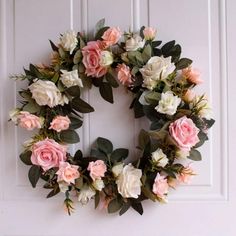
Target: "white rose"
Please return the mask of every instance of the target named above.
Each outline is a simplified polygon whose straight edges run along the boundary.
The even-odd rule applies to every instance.
[[[157,80],[153,80],[149,78],[145,78],[147,79],[144,79],[143,83],[143,87],[145,87],[150,90],[153,90],[157,85],[158,81]]]
[[[100,191],[105,187],[104,183],[102,179],[97,179],[92,183],[93,186],[96,190]]]
[[[138,194],[139,196],[141,192],[141,183],[140,179],[142,175],[142,171],[133,167],[132,164],[130,164],[125,166],[120,174],[117,179],[116,182],[118,188],[118,192],[125,198],[138,198]]]
[[[70,54],[72,54],[73,50],[76,48],[78,41],[77,37],[76,32],[72,30],[73,31],[68,31],[63,34],[61,38],[61,44],[66,51],[70,51]]]
[[[125,164],[121,163],[119,164],[118,164],[114,166],[113,165],[112,172],[115,177],[118,177],[121,173],[123,171],[123,167],[124,165]]]
[[[72,86],[76,86],[76,85],[80,87],[83,87],[82,81],[79,77],[78,72],[78,70],[69,71],[63,70],[61,70],[62,73],[60,79],[64,85],[68,88]]]
[[[153,56],[155,57],[151,57],[147,63],[140,71],[143,76],[144,80],[144,84],[145,84],[145,80],[149,79],[154,80],[164,79],[175,70],[175,68],[174,63],[171,63],[171,57],[164,58],[163,56],[159,57],[157,56]]]
[[[84,185],[82,189],[80,191],[78,197],[78,201],[83,205],[87,204],[94,195],[95,197],[96,192],[90,187],[88,185]]]
[[[10,110],[9,115],[9,116],[11,120],[12,121],[16,124],[17,124],[18,118],[19,112],[20,114],[20,109],[18,108],[17,108]]]
[[[100,56],[100,60],[99,64],[104,67],[111,65],[113,62],[113,56],[111,52],[107,51],[102,51]]]
[[[59,90],[53,82],[49,81],[37,80],[36,82],[32,83],[29,87],[30,91],[32,94],[32,98],[34,98],[37,104],[41,106],[47,105],[52,108],[53,107],[59,105],[64,105],[64,104],[69,102],[67,97],[63,96]]]
[[[152,160],[157,163],[157,165],[161,167],[165,167],[168,163],[168,159],[166,155],[163,153],[162,149],[158,148],[155,152],[152,153]]]
[[[136,51],[138,49],[143,47],[145,43],[144,39],[143,41],[142,38],[138,35],[134,35],[134,36],[130,38],[127,40],[126,41],[126,51]]]
[[[161,100],[159,102],[158,106],[155,107],[155,109],[159,112],[163,114],[174,115],[176,112],[177,108],[181,102],[181,99],[177,96],[174,95],[171,91],[167,91],[167,92],[161,94]]]

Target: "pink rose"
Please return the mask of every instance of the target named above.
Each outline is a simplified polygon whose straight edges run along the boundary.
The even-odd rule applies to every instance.
[[[119,81],[124,85],[130,85],[132,83],[131,76],[130,68],[123,63],[124,64],[119,64],[117,67],[118,74],[117,75]]]
[[[196,69],[194,69],[190,67],[187,68],[182,70],[182,76],[183,76],[190,82],[194,84],[199,84],[203,82],[203,81],[200,77],[200,72]]]
[[[66,130],[68,129],[71,122],[69,118],[67,117],[69,116],[56,116],[52,121],[50,124],[49,130],[50,129],[52,129],[58,132],[61,132],[62,130]]]
[[[155,29],[151,27],[145,27],[143,31],[144,36],[145,40],[153,40],[156,36],[156,29]]]
[[[18,123],[21,127],[26,129],[29,130],[33,130],[35,128],[39,128],[40,130],[41,126],[41,121],[39,117],[29,113],[30,112],[25,111],[21,111],[18,116],[17,119],[18,119]]]
[[[96,41],[90,41],[92,42],[88,42],[87,46],[86,46],[82,49],[83,59],[83,63],[86,69],[85,73],[86,73],[87,76],[97,77],[98,78],[103,76],[107,71],[107,67],[102,66],[100,65],[101,57],[101,52],[100,43]]]
[[[189,165],[185,167],[184,167],[182,171],[177,177],[178,181],[184,183],[188,184],[192,178],[195,174],[191,166]]]
[[[169,129],[170,134],[172,138],[173,138],[177,145],[181,150],[185,150],[188,151],[200,141],[198,137],[199,130],[195,125],[191,119],[186,117],[187,116],[184,116],[182,117],[170,124]]]
[[[68,162],[60,162],[59,166],[59,170],[55,173],[59,176],[58,177],[57,181],[64,181],[69,184],[71,184],[69,183],[75,184],[75,179],[79,178],[80,176],[80,174],[78,170],[79,166],[69,164]]]
[[[120,31],[119,27],[112,27],[108,29],[104,32],[104,33],[102,37],[102,38],[106,44],[107,47],[111,46],[117,43],[119,40],[122,34],[121,29]]]
[[[55,167],[59,167],[59,163],[66,160],[66,153],[67,147],[59,144],[52,139],[51,139],[45,138],[47,139],[38,142],[33,145],[32,148],[31,162],[35,165],[41,166],[45,172],[51,168]]]
[[[160,198],[165,198],[165,196],[168,192],[169,184],[168,186],[167,179],[163,176],[161,176],[158,172],[154,181],[153,188],[153,193],[154,193]]]
[[[90,162],[89,163],[87,170],[91,171],[90,172],[90,175],[93,180],[93,181],[97,179],[102,179],[100,178],[105,176],[104,175],[107,170],[107,168],[104,162],[105,161],[100,160],[96,160],[98,161],[92,162],[94,161]]]

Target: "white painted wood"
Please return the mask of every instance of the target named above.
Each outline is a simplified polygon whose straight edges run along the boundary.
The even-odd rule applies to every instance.
[[[236,205],[235,170],[234,144],[236,139],[235,113],[236,89],[234,63],[236,34],[234,29],[236,20],[235,14],[236,4],[235,0],[184,0],[180,1],[168,0],[121,0],[117,1],[105,0],[40,0],[0,0],[0,151],[0,236],[45,236],[104,235],[157,235],[168,236],[172,235],[207,236],[235,236],[234,213]],[[91,34],[93,27],[97,21],[105,16],[108,25],[119,26],[123,29],[137,29],[142,25],[148,25],[158,28],[158,39],[165,41],[176,39],[183,47],[183,55],[194,59],[194,66],[200,68],[205,82],[199,91],[205,92],[209,94],[214,110],[214,116],[217,121],[211,133],[210,142],[202,149],[203,161],[199,163],[194,163],[198,174],[190,186],[182,186],[170,194],[170,202],[166,205],[161,205],[150,202],[144,202],[145,212],[143,218],[131,210],[122,217],[107,215],[102,212],[94,211],[92,204],[85,207],[78,206],[75,214],[68,218],[62,209],[63,196],[48,200],[44,198],[46,191],[39,188],[34,190],[29,186],[27,178],[27,168],[19,161],[17,156],[20,151],[22,142],[29,137],[28,133],[14,127],[8,121],[8,110],[15,106],[17,100],[16,91],[23,87],[21,83],[16,85],[6,77],[11,73],[20,73],[23,66],[27,67],[28,62],[38,63],[45,60],[48,56],[50,49],[47,39],[57,40],[59,34],[68,29],[82,30]],[[82,142],[70,149],[83,148],[86,152],[90,145],[100,135],[114,140],[116,147],[121,146],[129,148],[134,156],[137,134],[143,121],[134,121],[133,114],[128,108],[131,98],[124,89],[120,88],[115,91],[115,104],[111,105],[102,100],[96,89],[84,92],[83,97],[95,107],[96,112],[85,116],[83,128],[79,131]]]

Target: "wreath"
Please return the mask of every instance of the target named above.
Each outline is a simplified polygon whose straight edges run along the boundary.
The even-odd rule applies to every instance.
[[[118,212],[122,216],[130,207],[139,213],[143,213],[142,201],[147,199],[160,202],[167,202],[167,195],[171,188],[175,188],[181,183],[188,183],[195,173],[188,159],[196,161],[201,160],[201,153],[197,150],[208,138],[208,129],[215,123],[211,116],[211,109],[206,95],[197,95],[194,91],[194,87],[202,82],[199,72],[191,66],[192,60],[185,58],[181,58],[181,47],[174,40],[162,45],[162,41],[156,40],[156,29],[149,27],[141,27],[140,32],[123,32],[117,27],[110,27],[104,26],[106,20],[102,19],[97,23],[95,33],[92,39],[80,32],[68,31],[61,35],[59,43],[55,44],[51,41],[52,52],[50,65],[41,64],[37,65],[30,64],[29,69],[25,69],[23,74],[11,76],[12,78],[28,81],[28,87],[19,91],[21,106],[10,111],[10,119],[17,125],[30,131],[36,129],[31,139],[24,143],[24,149],[20,156],[21,161],[30,167],[28,174],[29,180],[33,188],[41,178],[45,183],[43,187],[50,190],[46,198],[52,197],[61,192],[65,194],[64,204],[69,214],[73,213],[75,197],[83,205],[94,199],[96,208],[105,208],[110,213]],[[81,90],[85,87],[90,89],[94,86],[98,88],[102,98],[113,104],[113,89],[117,88],[121,83],[127,90],[133,94],[133,100],[130,106],[134,111],[135,118],[146,117],[150,122],[150,130],[142,129],[139,134],[138,154],[135,160],[131,162],[126,161],[130,150],[123,148],[114,149],[112,142],[105,138],[99,137],[91,149],[90,155],[85,157],[80,149],[73,155],[68,152],[68,145],[79,142],[79,136],[75,130],[81,127],[83,123],[83,113],[89,113],[94,111],[93,107],[84,100],[81,95]]]

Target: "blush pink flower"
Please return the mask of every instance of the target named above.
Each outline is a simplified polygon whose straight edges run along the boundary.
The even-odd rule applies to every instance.
[[[153,188],[152,192],[153,191],[157,196],[158,197],[164,199],[166,194],[168,193],[169,186],[167,180],[164,176],[161,176],[158,172],[154,181]]]
[[[127,66],[123,63],[124,64],[118,64],[117,69],[117,77],[120,82],[124,85],[128,85],[127,86],[131,84],[132,82],[131,78],[131,74],[129,66]]]
[[[18,122],[18,123],[21,127],[26,129],[29,130],[33,130],[35,128],[39,128],[40,130],[42,123],[41,125],[42,121],[39,117],[29,113],[30,112],[25,111],[21,111],[18,116],[17,118]]]
[[[194,175],[196,175],[194,171],[190,165],[189,165],[185,167],[184,167],[182,171],[177,177],[178,181],[184,183],[188,184],[188,182],[189,184],[191,180]]]
[[[189,89],[188,89],[184,95],[183,98],[184,101],[190,103],[192,100],[193,102],[194,97],[195,99],[196,94],[193,90]]]
[[[100,43],[97,41],[90,41],[92,42],[88,42],[87,46],[85,46],[82,50],[83,59],[82,61],[86,69],[85,72],[87,76],[97,77],[98,78],[103,76],[107,71],[107,67],[102,66],[100,65],[101,57],[101,52]]]
[[[121,37],[122,33],[120,29],[118,28],[120,27],[111,27],[105,31],[102,37],[102,38],[106,44],[107,47],[111,46],[117,43]]]
[[[68,162],[60,162],[59,165],[59,170],[55,173],[59,176],[58,177],[57,181],[64,181],[69,184],[71,184],[69,183],[75,184],[75,179],[79,178],[80,176],[80,174],[78,170],[79,166],[69,164]]]
[[[200,77],[200,72],[196,69],[191,68],[193,67],[189,67],[187,68],[182,70],[182,76],[183,76],[190,82],[194,84],[199,84],[203,82],[203,81]]]
[[[47,139],[38,142],[33,145],[32,148],[31,162],[35,165],[41,166],[45,172],[51,168],[55,167],[59,167],[59,163],[66,160],[66,155],[67,147],[59,144],[52,139],[51,139],[45,138]]]
[[[153,40],[156,36],[156,29],[155,29],[151,27],[145,27],[143,31],[144,37],[146,40]]]
[[[96,160],[98,161],[92,162],[94,161],[90,162],[89,163],[87,170],[91,171],[90,172],[90,176],[93,180],[94,182],[97,179],[102,179],[100,178],[105,176],[104,175],[107,170],[107,168],[104,162],[105,161],[100,160]]]
[[[52,129],[58,132],[61,132],[62,130],[66,130],[68,129],[71,122],[69,118],[67,117],[69,116],[56,116],[52,121],[50,124],[49,130],[50,129]]]
[[[170,134],[173,139],[176,143],[178,147],[182,150],[184,150],[188,151],[200,141],[198,137],[199,130],[191,119],[186,117],[187,116],[184,116],[182,117],[170,124],[169,129]]]

